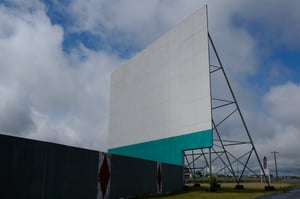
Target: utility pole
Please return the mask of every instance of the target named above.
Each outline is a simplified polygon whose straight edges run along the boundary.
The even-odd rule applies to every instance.
[[[278,152],[276,152],[275,150],[272,152],[270,153],[273,153],[274,157],[275,165],[276,179],[278,182],[278,172],[277,167],[276,154],[280,153]]]

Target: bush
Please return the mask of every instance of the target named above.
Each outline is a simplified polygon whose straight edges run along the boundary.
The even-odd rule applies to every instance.
[[[220,188],[220,184],[217,183],[217,179],[216,176],[212,175],[210,178],[210,184],[209,182],[210,186],[210,191],[212,192],[216,192],[217,189]]]

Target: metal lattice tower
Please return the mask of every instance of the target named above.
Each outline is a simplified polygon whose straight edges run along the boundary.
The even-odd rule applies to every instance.
[[[263,175],[266,183],[269,184],[262,165],[245,121],[222,64],[211,37],[208,33],[209,43],[210,73],[211,87],[212,124],[213,134],[213,148],[196,149],[184,151],[184,155],[185,169],[188,169],[194,178],[200,173],[205,175],[211,173],[217,175],[233,176],[237,184],[240,184],[242,177],[246,175],[252,175],[258,177]]]

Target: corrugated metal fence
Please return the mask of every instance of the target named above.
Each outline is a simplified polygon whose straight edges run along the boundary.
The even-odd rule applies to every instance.
[[[151,161],[114,155],[110,155],[96,151],[50,143],[26,139],[3,135],[0,135],[0,199],[65,199],[69,198],[76,199],[117,198],[135,196],[141,196],[166,192],[180,191],[183,187],[183,172],[182,167],[173,165],[161,164]]]
[[[0,169],[0,198],[33,199],[76,198],[95,198],[97,190],[98,152],[55,144],[42,142],[31,140],[0,135],[0,156],[1,160]]]

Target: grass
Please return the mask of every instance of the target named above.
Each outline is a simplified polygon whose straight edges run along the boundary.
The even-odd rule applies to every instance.
[[[206,189],[209,185],[207,184],[202,184],[201,182],[201,188],[193,187],[193,184],[189,184],[189,189],[190,190],[179,193],[165,194],[157,196],[149,197],[146,198],[149,199],[153,198],[176,199],[230,199],[254,199],[260,196],[263,196],[268,195],[277,191],[285,191],[293,187],[293,185],[284,183],[271,184],[275,187],[276,191],[265,191],[264,188],[265,185],[260,183],[250,182],[252,183],[243,183],[245,189],[243,190],[238,190],[234,189],[235,185],[235,183],[223,183],[221,184],[221,188],[216,191],[218,192],[207,192]]]

